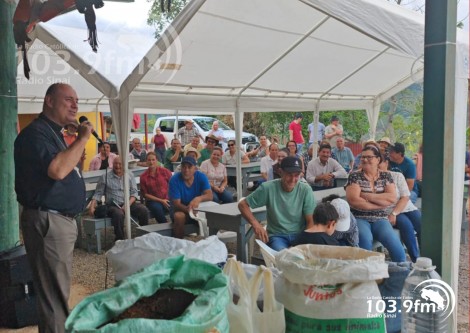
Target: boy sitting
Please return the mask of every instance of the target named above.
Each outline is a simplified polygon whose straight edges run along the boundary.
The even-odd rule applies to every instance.
[[[331,236],[335,230],[335,225],[339,217],[338,213],[333,205],[328,202],[323,202],[318,204],[313,213],[313,219],[314,223],[313,226],[303,231],[295,241],[293,245],[308,244],[333,245],[340,246],[339,242],[333,237]]]

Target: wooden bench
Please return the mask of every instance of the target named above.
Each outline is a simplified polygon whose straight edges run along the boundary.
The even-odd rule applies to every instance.
[[[101,252],[101,230],[107,227],[112,227],[111,218],[102,218],[86,217],[82,217],[82,223],[83,229],[85,236],[85,244],[88,252],[92,251],[91,250],[93,237],[96,239],[96,251],[99,255]]]
[[[141,236],[152,232],[156,232],[164,236],[171,237],[173,232],[173,223],[169,222],[165,223],[160,223],[143,226],[136,228],[136,235]],[[196,224],[189,223],[191,224],[185,224],[185,235],[193,234],[194,233],[199,234],[199,226]]]

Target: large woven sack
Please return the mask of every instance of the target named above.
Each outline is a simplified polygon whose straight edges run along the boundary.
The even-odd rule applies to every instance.
[[[388,267],[382,254],[368,251],[357,248],[321,245],[301,245],[280,252],[276,257],[276,265],[282,272],[281,276],[276,281],[276,298],[285,306],[286,332],[345,332],[386,333],[385,321],[383,313],[377,311],[376,301],[381,301],[381,296],[375,280],[388,277]]]
[[[229,332],[229,326],[226,311],[226,307],[229,301],[228,279],[217,266],[195,259],[185,259],[182,255],[158,261],[141,271],[124,279],[117,287],[101,291],[86,298],[75,307],[67,319],[65,326],[67,332],[98,332],[102,333],[129,332],[161,332],[184,333]],[[142,298],[152,296],[158,289],[169,288],[181,289],[196,295],[196,298],[180,317],[170,320],[134,319],[125,319],[113,324],[106,324]]]

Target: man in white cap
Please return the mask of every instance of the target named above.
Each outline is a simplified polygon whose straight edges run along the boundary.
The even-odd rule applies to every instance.
[[[347,201],[340,198],[338,195],[332,194],[322,199],[322,202],[330,202],[335,208],[338,213],[339,217],[337,221],[335,230],[332,236],[338,241],[340,245],[358,247],[359,241],[359,232],[356,220],[354,216],[350,212],[350,207]]]

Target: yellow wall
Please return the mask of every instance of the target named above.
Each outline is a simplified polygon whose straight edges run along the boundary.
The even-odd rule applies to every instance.
[[[84,166],[83,170],[87,171],[92,158],[98,153],[97,146],[97,140],[92,136],[87,143],[85,151],[86,151],[86,158],[84,162]],[[89,121],[93,124],[93,126],[100,137],[101,137],[100,114],[99,112],[79,112],[77,119],[81,116],[87,117]],[[18,116],[20,130],[24,128],[34,120],[38,117],[38,114],[22,114]]]

